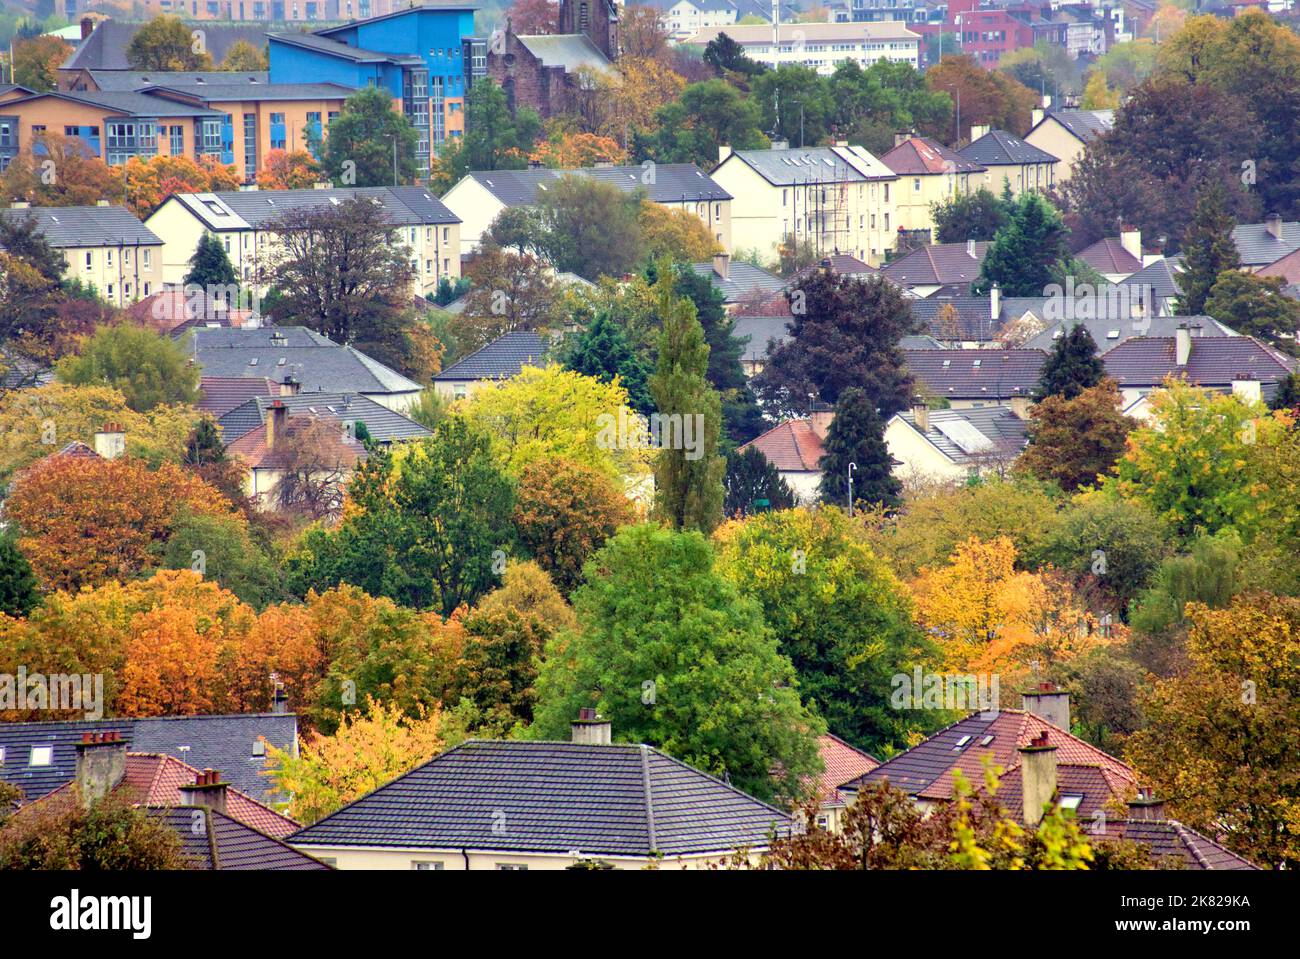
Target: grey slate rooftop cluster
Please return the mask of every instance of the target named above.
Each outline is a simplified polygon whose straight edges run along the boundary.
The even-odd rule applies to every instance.
[[[680,203],[684,201],[699,201],[728,200],[732,197],[693,163],[661,163],[650,169],[641,166],[615,166],[566,169],[535,168],[520,170],[474,171],[468,174],[508,207],[533,205],[550,185],[566,176],[575,175],[614,185],[627,194],[642,188],[650,200],[663,203]]]
[[[288,396],[255,396],[223,414],[217,421],[222,430],[222,441],[230,443],[262,425],[272,404],[278,402],[287,408],[290,418],[305,415],[335,419],[341,423],[348,422],[364,423],[372,439],[380,444],[426,437],[433,434],[426,427],[362,395],[356,394],[307,392]]]
[[[0,210],[0,215],[11,221],[34,220],[38,230],[53,247],[64,248],[128,245],[162,246],[162,240],[144,225],[124,206],[72,206],[68,207],[42,207],[12,208]]]

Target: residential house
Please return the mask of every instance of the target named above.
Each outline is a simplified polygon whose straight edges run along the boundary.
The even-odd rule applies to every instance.
[[[704,869],[743,850],[756,857],[766,850],[773,835],[789,835],[790,815],[646,745],[611,743],[610,725],[595,718],[595,709],[586,709],[573,727],[573,742],[469,741],[447,751],[291,836],[291,844],[341,869],[460,870],[533,870],[564,869],[594,862],[619,869]]]
[[[262,774],[268,745],[297,756],[297,717],[285,709],[282,695],[278,695],[271,713],[0,723],[0,780],[20,788],[27,803],[40,798],[75,778],[79,746],[85,736],[117,735],[131,753],[168,755],[195,768],[221,768],[233,788],[263,804],[276,798],[270,783]]]
[[[1047,354],[1037,349],[960,350],[949,349],[904,350],[906,364],[923,396],[928,399],[945,400],[951,409],[959,410],[995,406],[1008,406],[1024,417],[1027,413],[1033,391],[1039,382]]]
[[[924,137],[899,135],[894,148],[881,157],[881,161],[898,175],[896,200],[897,225],[900,230],[925,231],[924,243],[932,242],[935,225],[932,212],[933,206],[970,193],[984,182],[985,168],[932,139]]]
[[[1114,126],[1114,110],[1052,110],[1034,109],[1032,113],[1032,127],[1024,138],[1026,143],[1058,158],[1053,174],[1054,182],[1059,185],[1067,181],[1072,175],[1087,146],[1099,136]]]
[[[1300,248],[1300,221],[1283,221],[1279,214],[1269,214],[1263,223],[1239,224],[1232,229],[1231,237],[1236,246],[1242,267],[1251,272],[1257,272],[1283,259]]]
[[[400,413],[409,409],[418,399],[423,387],[352,347],[338,344],[304,327],[274,327],[254,329],[240,329],[225,327],[200,327],[187,333],[185,343],[206,377],[271,379],[281,384],[290,375],[302,393],[348,394],[368,397],[383,406]]]
[[[995,309],[996,304],[993,297],[958,293],[937,292],[923,298],[909,300],[909,306],[913,315],[927,331],[926,335],[937,341],[935,348],[944,348],[973,350],[998,346],[1003,327],[1003,319]]]
[[[259,328],[262,324],[262,316],[253,307],[250,297],[247,305],[241,304],[239,290],[207,290],[192,283],[186,287],[166,286],[127,308],[127,313],[133,322],[150,328],[160,333],[177,336],[190,329],[202,326],[228,326],[236,328]]]
[[[855,63],[864,69],[880,60],[909,64],[919,70],[921,61],[920,36],[899,21],[834,23],[782,22],[776,28],[769,24],[715,26],[703,28],[685,42],[703,47],[723,33],[738,43],[749,58],[774,69],[784,65],[804,66],[828,77],[840,63]]]
[[[1054,171],[1059,158],[1004,130],[990,130],[987,126],[975,125],[971,127],[972,142],[958,151],[961,156],[984,167],[986,171],[981,186],[1000,196],[1008,184],[1013,197],[1030,191],[1047,192],[1055,186]]]
[[[1181,257],[1162,257],[1152,260],[1146,257],[1147,264],[1140,270],[1117,284],[1131,303],[1135,300],[1143,305],[1145,313],[1155,316],[1172,316],[1176,311],[1178,298],[1181,294],[1181,283],[1178,276],[1181,266]]]
[[[1235,331],[1209,316],[1146,316],[1131,318],[1126,315],[1085,317],[1060,320],[1045,324],[1023,344],[1026,349],[1049,351],[1053,349],[1055,342],[1064,336],[1075,326],[1086,326],[1097,347],[1097,355],[1103,356],[1121,344],[1138,337],[1157,338],[1173,338],[1180,326],[1187,325],[1193,338],[1235,336]]]
[[[731,250],[731,195],[692,163],[681,164],[656,164],[652,167],[634,166],[602,166],[561,170],[537,167],[525,170],[500,170],[469,173],[443,195],[442,202],[460,221],[460,255],[468,256],[478,249],[487,230],[499,214],[507,209],[535,206],[558,179],[567,176],[582,176],[615,186],[625,193],[643,192],[647,199],[669,209],[685,211],[699,217],[721,250]]]
[[[885,277],[923,298],[931,296],[946,287],[956,288],[967,295],[971,284],[977,280],[989,245],[987,241],[968,240],[964,243],[931,244],[911,251],[884,265],[880,270]]]
[[[730,312],[759,301],[765,302],[777,298],[784,300],[783,294],[789,285],[787,281],[759,267],[744,261],[733,261],[728,253],[718,253],[708,262],[691,264],[692,270],[698,275],[706,277],[723,296],[725,306]]]
[[[104,201],[96,206],[51,207],[31,207],[25,203],[16,203],[0,213],[9,222],[32,218],[39,232],[54,249],[63,254],[66,262],[64,278],[93,288],[96,294],[113,306],[125,307],[161,289],[163,269],[163,241],[123,206],[113,206]]]
[[[1232,392],[1246,401],[1271,401],[1281,384],[1296,368],[1295,360],[1248,336],[1199,336],[1186,324],[1181,324],[1173,337],[1146,337],[1129,339],[1102,356],[1107,375],[1116,381],[1123,395],[1126,414],[1142,420],[1150,416],[1148,396],[1169,378],[1183,380],[1191,385],[1218,392]]]
[[[1111,283],[1120,283],[1134,276],[1147,265],[1143,255],[1140,230],[1126,229],[1117,237],[1108,237],[1097,241],[1075,254],[1075,257],[1095,270]]]
[[[824,769],[815,781],[814,788],[818,803],[817,826],[833,833],[841,832],[843,816],[852,801],[852,794],[838,789],[841,784],[855,781],[880,765],[880,760],[829,733],[818,737],[818,750]]]
[[[486,75],[486,43],[472,44],[474,6],[465,4],[415,6],[309,33],[268,33],[271,81],[277,82],[337,83],[350,88],[375,87],[390,95],[396,109],[409,119],[417,133],[416,162],[419,172],[427,173],[431,159],[446,142],[464,135],[466,94],[474,76]]]
[[[790,315],[740,315],[734,319],[732,336],[743,344],[741,364],[746,376],[752,377],[761,371],[772,351],[790,340]]]
[[[1294,252],[1287,254],[1278,260],[1256,271],[1258,276],[1265,277],[1278,277],[1284,281],[1283,291],[1294,298],[1300,298],[1300,266],[1300,247]]]
[[[296,385],[290,386],[286,396],[283,383],[276,394],[268,394],[257,388],[251,396],[220,414],[217,419],[225,443],[230,444],[265,425],[276,407],[283,407],[289,419],[304,417],[336,420],[342,430],[356,436],[361,426],[374,442],[381,445],[431,436],[433,431],[363,395],[313,392],[296,392]],[[273,381],[263,379],[233,380],[233,383],[250,382],[256,387],[265,384],[275,387]],[[233,390],[219,390],[217,395],[234,393]],[[216,378],[204,377],[205,381],[211,382]],[[217,380],[224,385],[232,380]]]
[[[550,346],[541,334],[531,331],[513,331],[504,334],[493,341],[443,370],[433,378],[433,387],[438,395],[445,400],[458,400],[473,396],[480,389],[494,386],[519,374],[525,366],[544,367]]]
[[[743,248],[756,250],[760,258],[775,259],[782,242],[807,243],[820,255],[848,254],[875,266],[894,248],[897,219],[891,190],[899,177],[861,146],[791,148],[777,144],[773,149],[732,151],[727,146],[720,147],[720,162],[710,174],[716,183],[732,197],[731,217],[734,236],[744,237]]]
[[[737,449],[737,453],[752,448],[757,449],[777,471],[793,492],[798,504],[807,505],[818,501],[821,473],[820,462],[825,453],[824,442],[834,414],[832,409],[815,409],[807,419],[793,419],[775,426]]]
[[[884,439],[895,464],[894,472],[901,480],[964,481],[989,473],[1000,473],[1020,454],[1027,442],[1026,423],[1011,406],[997,405],[956,409],[931,409],[919,403],[909,410],[895,414],[885,425]]]
[[[324,491],[329,503],[317,504],[313,507],[327,512],[342,506],[342,490],[355,468],[366,459],[367,453],[362,443],[356,439],[354,428],[334,415],[313,414],[304,408],[291,420],[284,400],[277,398],[271,400],[265,412],[265,420],[225,446],[228,456],[244,466],[244,494],[256,503],[260,509],[273,510],[285,507],[285,492],[280,486],[289,476],[302,476]],[[312,424],[323,421],[337,425],[322,433],[308,434]]]
[[[260,268],[268,264],[278,244],[277,220],[291,210],[335,206],[353,198],[368,199],[383,209],[384,221],[396,231],[396,239],[405,249],[414,272],[413,295],[433,294],[444,277],[454,282],[460,275],[460,219],[422,186],[385,187],[270,191],[251,190],[171,194],[145,223],[163,239],[163,277],[166,283],[181,285],[189,270],[189,261],[204,233],[211,233],[221,241],[239,278],[255,287]]]
[[[206,375],[200,377],[199,398],[195,405],[200,411],[210,414],[216,420],[255,397],[273,398],[292,394],[297,384],[286,385],[268,377],[227,377]]]

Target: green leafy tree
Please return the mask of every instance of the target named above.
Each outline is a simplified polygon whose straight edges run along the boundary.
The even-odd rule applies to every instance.
[[[765,510],[779,510],[794,507],[794,493],[778,471],[755,446],[727,453],[724,480],[724,514],[731,518],[746,516]]]
[[[824,453],[819,463],[821,474],[819,494],[824,504],[845,505],[849,500],[849,466],[853,464],[853,501],[893,508],[899,505],[902,485],[892,472],[892,457],[884,441],[884,423],[864,391],[851,388],[840,394],[824,445]]]
[[[744,595],[758,601],[783,653],[793,662],[805,704],[825,718],[830,731],[870,751],[903,745],[909,728],[922,726],[915,717],[890,705],[891,677],[927,660],[933,653],[914,623],[906,588],[866,543],[859,526],[836,508],[813,511],[800,509],[765,513],[722,526],[716,533],[719,571]]]
[[[679,99],[660,108],[655,115],[657,133],[643,143],[638,137],[639,152],[661,163],[694,163],[709,170],[717,163],[720,145],[729,145],[734,149],[764,149],[769,142],[761,130],[762,119],[758,105],[724,80],[715,79],[688,85]]]
[[[1182,291],[1178,299],[1179,314],[1198,315],[1204,313],[1207,301],[1214,286],[1224,272],[1238,269],[1241,261],[1230,233],[1235,223],[1226,208],[1225,191],[1221,184],[1211,183],[1203,189],[1197,199],[1195,209],[1183,241],[1183,259],[1179,279]]]
[[[160,567],[170,569],[193,569],[231,592],[243,602],[258,610],[284,598],[279,570],[267,555],[252,539],[245,523],[233,516],[216,516],[185,511],[173,520],[171,535],[162,547]]]
[[[212,69],[213,63],[196,32],[177,16],[159,15],[136,31],[127,46],[126,57],[132,69],[148,71],[191,71]]]
[[[1276,347],[1295,352],[1295,331],[1300,328],[1300,302],[1283,292],[1287,281],[1281,277],[1263,277],[1230,268],[1219,275],[1203,305],[1204,312],[1240,333],[1263,339]]]
[[[66,357],[57,364],[56,371],[61,382],[79,386],[107,385],[120,391],[131,409],[143,413],[163,405],[192,403],[197,399],[200,369],[190,363],[182,347],[169,338],[144,328],[128,325],[100,327],[76,355]]]
[[[819,143],[827,134],[835,106],[827,81],[812,68],[798,64],[782,64],[777,69],[765,71],[751,82],[751,101],[760,104],[762,129],[772,131],[774,138],[788,141],[793,146]]]
[[[622,530],[588,563],[586,583],[573,594],[581,629],[549,644],[538,681],[539,697],[533,736],[563,740],[581,707],[595,706],[619,740],[653,745],[693,766],[729,780],[736,787],[762,799],[797,796],[818,765],[815,740],[823,724],[800,704],[794,670],[764,623],[759,603],[744,597],[718,572],[709,542],[698,532],[677,532],[643,524]]]
[[[1080,391],[1069,400],[1060,392],[1047,393],[1029,412],[1029,446],[1016,462],[1018,466],[1031,472],[1040,479],[1057,482],[1066,492],[1073,492],[1084,485],[1093,483],[1099,475],[1109,472],[1124,450],[1128,434],[1136,423],[1121,412],[1122,398],[1113,380],[1103,380],[1096,385]]]
[[[1006,198],[1001,198],[982,186],[976,191],[955,196],[935,204],[931,210],[936,229],[936,243],[958,243],[970,240],[991,240],[1008,224],[1014,204]]]
[[[407,118],[394,109],[391,98],[378,87],[368,87],[351,94],[344,103],[340,114],[330,123],[322,169],[336,186],[372,187],[411,183],[417,175],[416,153],[418,134]]]
[[[995,236],[987,251],[975,289],[987,290],[996,283],[1006,296],[1042,296],[1058,274],[1061,265],[1071,259],[1066,242],[1069,232],[1057,211],[1037,192],[1024,193],[1016,202],[1009,221]]]
[[[269,59],[266,51],[245,40],[237,40],[228,48],[225,56],[217,69],[224,71],[237,72],[259,72],[269,70]]]
[[[477,80],[471,87],[465,105],[465,134],[459,141],[446,147],[434,166],[431,186],[440,193],[449,189],[470,171],[526,168],[529,156],[541,131],[541,119],[535,111],[525,106],[511,111],[505,92],[491,79]]]
[[[1078,324],[1056,340],[1052,350],[1042,368],[1039,382],[1033,395],[1037,399],[1058,396],[1068,401],[1076,398],[1084,391],[1097,386],[1104,376],[1105,367],[1097,352],[1096,344],[1086,326]]]
[[[568,175],[550,184],[536,203],[547,256],[555,270],[575,273],[592,281],[603,275],[620,276],[634,269],[641,255],[640,226],[640,195],[635,192],[627,194],[612,184],[580,175]]]
[[[765,66],[749,58],[740,44],[724,32],[708,42],[702,55],[705,63],[712,67],[720,75],[730,72],[738,73],[747,76],[754,76],[766,70]]]
[[[238,278],[229,256],[220,240],[213,233],[204,231],[189,262],[189,270],[183,281],[187,285],[195,285],[208,289],[215,287],[228,288],[237,284]]]
[[[175,870],[189,868],[189,863],[183,853],[179,834],[162,821],[112,795],[91,803],[88,808],[68,796],[59,796],[25,807],[7,820],[0,832],[0,870],[81,870],[93,872],[116,871]]]
[[[723,496],[722,481],[725,464],[717,449],[721,428],[721,404],[717,393],[706,380],[709,348],[691,302],[673,295],[670,278],[662,278],[659,285],[658,312],[662,324],[658,354],[658,366],[648,384],[661,423],[680,423],[676,430],[664,429],[663,433],[676,432],[676,436],[660,435],[661,448],[655,464],[655,514],[673,528],[711,531],[721,519]],[[688,428],[694,445],[692,449],[685,448]]]
[[[0,613],[15,617],[25,617],[39,602],[36,579],[29,562],[18,546],[15,536],[12,531],[0,532]]]
[[[439,424],[431,438],[405,444],[391,452],[373,454],[354,476],[347,492],[355,507],[332,532],[315,528],[304,537],[298,554],[290,559],[292,591],[299,595],[345,582],[413,609],[435,609],[449,617],[462,603],[472,603],[494,586],[513,542],[514,487],[492,457],[489,439],[458,417],[449,417]]]
[[[570,370],[608,383],[616,377],[627,392],[630,407],[643,415],[648,415],[653,409],[653,402],[649,394],[647,383],[650,372],[641,356],[634,350],[621,326],[615,322],[608,311],[601,309],[583,332],[571,340],[562,359],[563,365]]]

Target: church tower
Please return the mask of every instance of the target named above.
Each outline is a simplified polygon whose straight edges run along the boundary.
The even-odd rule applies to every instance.
[[[561,34],[584,34],[612,61],[618,57],[618,39],[617,35],[618,9],[614,0],[559,0],[558,27]]]

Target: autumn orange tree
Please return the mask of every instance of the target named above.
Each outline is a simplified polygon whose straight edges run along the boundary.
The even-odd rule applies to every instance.
[[[32,143],[18,155],[0,175],[0,190],[6,198],[24,200],[36,206],[70,206],[93,205],[101,200],[122,202],[122,188],[117,174],[100,159],[91,154],[89,147],[78,138],[71,138],[52,131],[44,131],[33,136]]]
[[[549,138],[539,142],[528,159],[547,167],[566,169],[589,167],[601,161],[618,165],[627,162],[628,154],[613,138],[585,132],[556,131]]]
[[[647,200],[642,202],[639,217],[643,255],[650,260],[665,258],[673,262],[685,262],[694,263],[708,261],[721,247],[701,218],[688,210],[669,208]]]
[[[260,189],[269,190],[284,190],[309,188],[322,179],[320,166],[316,159],[306,150],[288,151],[275,149],[268,152],[264,158],[262,167],[257,174],[257,182]]]
[[[159,155],[146,160],[138,157],[131,157],[121,170],[122,186],[118,193],[124,193],[129,208],[141,219],[146,218],[174,193],[231,191],[239,188],[241,179],[233,166],[224,165],[210,155],[203,155],[197,162],[186,157]]]
[[[231,504],[213,487],[173,464],[163,464],[155,471],[133,458],[105,459],[95,456],[58,455],[45,458],[14,477],[3,513],[5,520],[16,525],[20,532],[19,545],[28,558],[43,590],[71,590],[134,577],[153,563],[151,548],[165,543],[181,508],[193,514],[226,515],[232,512]]]

